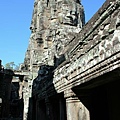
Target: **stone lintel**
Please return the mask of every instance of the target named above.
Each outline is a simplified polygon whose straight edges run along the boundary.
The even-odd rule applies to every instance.
[[[26,71],[14,71],[14,76],[19,76],[17,77],[22,76],[29,76],[30,74],[30,72]]]

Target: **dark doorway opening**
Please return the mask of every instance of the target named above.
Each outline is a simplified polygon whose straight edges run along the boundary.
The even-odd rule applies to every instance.
[[[120,109],[119,111],[120,105],[120,93],[119,95],[120,87],[120,80],[116,79],[118,80],[115,80],[108,82],[104,84],[99,84],[95,86],[93,84],[93,86],[89,84],[87,84],[89,85],[84,87],[86,88],[79,86],[78,86],[72,90],[77,94],[77,95],[80,100],[86,107],[89,110],[90,114],[90,120],[120,120]]]

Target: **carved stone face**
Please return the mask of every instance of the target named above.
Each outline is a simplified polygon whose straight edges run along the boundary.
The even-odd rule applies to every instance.
[[[65,6],[63,9],[63,24],[73,25],[76,26],[77,24],[77,19],[78,19],[76,11],[73,9],[72,11],[72,6]]]

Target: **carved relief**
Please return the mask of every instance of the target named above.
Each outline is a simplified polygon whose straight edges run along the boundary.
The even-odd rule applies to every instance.
[[[29,61],[30,65],[37,64],[35,65],[39,66],[39,63],[45,63],[49,65],[54,65],[54,57],[58,58],[59,59],[65,52],[65,46],[69,41],[73,40],[73,37],[70,36],[70,33],[76,33],[80,32],[82,25],[83,27],[84,21],[84,11],[82,6],[79,2],[78,0],[72,1],[74,0],[63,0],[65,1],[57,0],[59,1],[53,0],[49,0],[51,1],[45,0],[36,0],[34,4],[34,8],[32,20],[30,29],[31,29],[30,43],[29,48],[30,53],[29,55],[31,56]]]

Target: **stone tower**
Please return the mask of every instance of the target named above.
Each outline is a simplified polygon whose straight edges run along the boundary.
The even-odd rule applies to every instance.
[[[29,103],[29,98],[30,98],[32,94],[32,89],[33,81],[38,75],[38,71],[42,68],[40,67],[44,65],[48,66],[57,67],[64,59],[65,61],[64,54],[67,49],[66,50],[66,45],[72,41],[74,39],[73,34],[78,33],[81,31],[82,26],[83,26],[85,21],[84,18],[84,11],[80,1],[78,0],[35,0],[34,4],[34,8],[32,18],[30,29],[31,31],[28,48],[25,57],[24,63],[25,64],[21,65],[21,70],[26,70],[29,72],[29,76],[25,78],[24,83],[23,95],[24,99],[24,120],[28,119],[27,118]],[[43,71],[40,72],[44,72],[44,69]]]
[[[84,19],[84,12],[82,4],[81,6],[81,1],[77,0],[35,0],[34,4],[34,8],[32,18],[30,29],[31,30],[31,34],[29,42],[29,45],[26,53],[25,62],[25,66],[27,70],[34,72],[34,73],[38,71],[39,67],[43,64],[51,66],[53,66],[56,64],[58,65],[55,60],[61,58],[62,54],[63,56],[65,52],[65,45],[71,41],[73,39],[71,34],[78,33],[79,33],[81,29],[84,24],[85,20]]]

